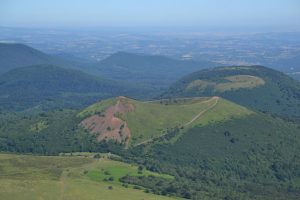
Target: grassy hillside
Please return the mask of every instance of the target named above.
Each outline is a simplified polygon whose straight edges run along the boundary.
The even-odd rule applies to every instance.
[[[299,125],[295,124],[261,113],[255,112],[221,98],[188,98],[170,99],[147,102],[140,102],[123,97],[119,99],[112,99],[95,104],[78,114],[84,118],[95,115],[105,116],[107,108],[113,105],[133,105],[134,109],[124,113],[117,112],[116,116],[126,121],[132,135],[132,142],[129,150],[120,152],[124,157],[135,162],[142,163],[149,169],[160,172],[170,173],[176,177],[171,189],[163,183],[158,190],[168,191],[179,196],[198,199],[298,199],[300,194],[300,177],[298,172],[300,160],[299,156],[300,132]],[[129,183],[138,183],[156,189],[156,182],[149,179],[139,179],[128,177],[123,180]],[[184,187],[185,193],[181,192]],[[136,134],[138,139],[134,140]]]
[[[141,187],[120,183],[119,178],[129,175],[139,177],[146,177],[151,176],[172,179],[170,176],[151,172],[144,169],[140,170],[136,166],[109,159],[106,155],[99,156],[103,158],[92,158],[92,154],[84,154],[81,156],[58,156],[54,157],[32,156],[8,154],[0,154],[0,199],[15,200],[21,199],[24,200],[43,199],[47,200],[53,199],[70,200],[68,199],[89,200],[93,199],[106,200],[113,200],[121,198],[125,200],[139,199],[160,200],[174,199],[170,197],[156,195],[143,192],[147,189]]]
[[[140,54],[136,54],[121,52],[117,52],[119,53],[114,54],[106,59],[94,65],[93,68],[97,68],[99,73],[105,76],[115,80],[121,80],[127,83],[133,84],[137,84],[145,87],[145,90],[154,94],[158,95],[161,91],[167,87],[172,83],[181,77],[187,74],[207,67],[211,67],[217,65],[214,63],[205,61],[201,62],[175,60],[167,57],[161,56],[153,56]]]
[[[235,67],[223,67],[199,71],[191,74],[183,78],[173,85],[162,97],[180,97],[203,96],[220,96],[247,107],[262,111],[289,117],[300,117],[300,84],[299,82],[280,72],[261,66],[237,66]]]
[[[209,123],[229,120],[233,117],[241,117],[252,113],[251,111],[223,99],[217,97],[209,98],[178,99],[143,102],[123,97],[118,97],[120,98],[106,100],[93,105],[84,110],[77,115],[81,118],[87,120],[91,119],[91,122],[84,125],[87,129],[95,134],[100,134],[112,133],[116,129],[122,132],[122,127],[113,126],[113,121],[110,123],[101,124],[101,117],[104,121],[108,116],[107,110],[114,108],[114,118],[120,118],[130,131],[130,145],[136,145],[156,138],[166,134],[173,129],[182,129],[182,131],[199,124],[205,125]],[[133,109],[127,110],[121,110],[122,105],[124,107],[130,107]],[[100,115],[99,121],[94,118]],[[98,133],[96,130],[103,130]],[[106,129],[113,129],[107,131]],[[103,128],[102,126],[108,126]]]
[[[131,94],[139,92],[120,84],[101,78],[86,74],[80,71],[68,69],[66,69],[51,65],[36,65],[38,66],[33,66],[14,69],[0,76],[0,109],[7,110],[22,110],[34,107],[46,108],[48,107],[52,108],[69,107],[82,107],[100,99],[106,98],[122,94],[130,94],[129,91],[131,91]]]
[[[102,151],[121,150],[125,147],[130,147],[151,142],[164,135],[167,135],[175,130],[179,130],[183,134],[189,129],[197,125],[204,126],[211,123],[219,123],[235,118],[239,118],[249,115],[253,112],[249,110],[225,100],[216,97],[212,98],[202,98],[184,99],[166,100],[146,102],[137,101],[129,98],[120,97],[102,101],[91,106],[79,112],[76,110],[62,110],[44,113],[32,116],[21,114],[2,113],[0,116],[0,150],[4,151],[21,152],[28,152],[42,154],[57,154],[61,152],[80,151]],[[113,143],[117,140],[119,144],[111,146],[100,142],[109,141]],[[125,110],[126,106],[134,108],[131,110]]]

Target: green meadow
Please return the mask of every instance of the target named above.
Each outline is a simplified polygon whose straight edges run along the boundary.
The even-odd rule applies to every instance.
[[[100,200],[114,200],[122,198],[124,200],[163,200],[174,199],[170,197],[156,195],[144,192],[144,188],[131,185],[122,186],[119,178],[127,175],[134,176],[156,176],[172,180],[173,176],[159,174],[148,171],[144,169],[138,169],[138,166],[112,160],[108,156],[102,155],[98,158],[93,158],[93,154],[87,154],[56,156],[34,156],[28,155],[0,154],[0,199],[12,200],[16,200],[20,199],[25,200],[82,200],[86,199],[91,200],[95,199]]]

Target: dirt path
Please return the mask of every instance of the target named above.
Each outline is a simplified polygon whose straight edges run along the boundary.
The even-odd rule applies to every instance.
[[[60,185],[60,198],[58,199],[62,200],[64,199],[64,195],[66,186],[66,177],[67,179],[66,175],[67,176],[65,171],[63,171],[61,175],[59,183]]]
[[[215,97],[217,96],[213,97],[209,100],[206,102],[209,102],[215,100],[215,103],[211,106],[202,111],[198,114],[191,120],[185,124],[183,125],[186,126],[187,126],[194,122],[196,120],[208,111],[216,106],[218,102],[219,98],[220,97]]]
[[[199,102],[200,103],[205,103],[210,102],[215,100],[215,103],[199,113],[195,116],[188,122],[183,125],[186,126],[187,126],[194,122],[196,120],[208,111],[215,107],[217,104],[219,100],[219,97],[215,96],[210,99],[205,101]],[[168,134],[168,133],[161,135],[157,137],[146,140],[135,145],[134,144],[135,148],[137,146],[151,142],[155,139],[162,137]]]

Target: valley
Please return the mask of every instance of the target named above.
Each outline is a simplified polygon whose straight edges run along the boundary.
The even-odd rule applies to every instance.
[[[14,55],[0,57],[3,61],[9,63],[17,57],[21,60],[10,65],[0,65],[0,114],[0,198],[13,199],[46,199],[122,199],[249,199],[263,200],[268,199],[299,199],[300,195],[299,173],[300,165],[299,149],[300,139],[299,113],[300,103],[300,83],[283,73],[263,66],[225,66],[215,67],[213,62],[183,61],[161,56],[118,52],[103,60],[93,63],[69,61],[56,58],[22,45],[9,46],[10,51],[1,51]]]

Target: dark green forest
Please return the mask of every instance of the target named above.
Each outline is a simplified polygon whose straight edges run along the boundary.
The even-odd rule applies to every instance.
[[[51,65],[36,65],[14,69],[1,75],[0,76],[0,110],[21,111],[28,109],[39,110],[45,110],[61,108],[82,108],[91,104],[98,100],[112,97],[118,95],[140,96],[142,88],[137,86],[131,86],[106,79],[90,75],[77,70],[67,69]]]
[[[144,165],[151,170],[165,173],[169,173],[176,176],[176,180],[172,184],[166,183],[158,183],[153,180],[140,180],[126,177],[124,181],[131,182],[150,184],[154,192],[160,191],[162,193],[176,194],[185,197],[189,196],[193,199],[298,199],[300,195],[300,187],[299,183],[300,173],[299,171],[300,167],[299,145],[300,139],[300,125],[289,123],[277,118],[262,114],[256,114],[252,116],[244,119],[235,119],[225,123],[193,128],[187,132],[174,143],[170,143],[168,139],[161,139],[160,144],[154,142],[150,147],[146,146],[131,150],[132,155],[127,158]],[[169,134],[171,138],[176,135],[176,131]]]

